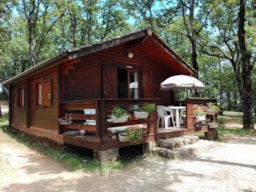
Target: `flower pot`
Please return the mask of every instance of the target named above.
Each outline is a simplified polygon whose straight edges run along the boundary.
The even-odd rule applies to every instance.
[[[123,123],[128,121],[129,116],[127,115],[128,116],[117,117],[113,115],[111,115],[112,122],[115,123]]]
[[[118,136],[120,142],[125,142],[129,141],[128,135],[127,137],[125,133],[119,133]]]
[[[134,116],[138,119],[144,119],[148,118],[149,113],[148,112],[140,111],[134,111]]]

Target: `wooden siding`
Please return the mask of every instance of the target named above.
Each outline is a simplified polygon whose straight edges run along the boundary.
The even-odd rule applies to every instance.
[[[97,62],[90,59],[86,59],[84,58],[80,63],[76,64],[75,63],[74,69],[69,71],[69,74],[65,76],[65,83],[64,81],[65,89],[65,100],[80,100],[87,99],[100,98],[101,78],[101,72],[100,67],[97,63]]]
[[[10,94],[13,96],[10,99],[10,105],[9,103],[10,111],[10,119],[12,120],[11,123],[15,123],[20,125],[24,127],[26,127],[26,116],[27,118],[26,109],[27,111],[26,103],[26,99],[25,102],[25,106],[23,107],[19,107],[17,104],[17,89],[21,87],[25,87],[26,83],[26,81],[22,81],[10,87]],[[26,98],[26,93],[25,96]]]
[[[10,124],[11,126],[20,130],[30,135],[34,135],[40,137],[46,137],[58,143],[63,143],[63,136],[59,134],[59,130],[58,115],[59,111],[58,106],[59,108],[58,89],[58,71],[56,67],[43,71],[33,76],[10,87],[10,90],[12,95],[10,103]],[[51,106],[44,107],[36,106],[36,93],[35,86],[37,82],[41,82],[45,80],[51,80],[51,100],[52,98]],[[18,87],[23,86],[25,87],[25,107],[17,107],[15,100],[15,93]]]
[[[58,71],[56,67],[53,67],[55,68],[43,72],[31,78],[30,85],[31,92],[30,105],[31,118],[30,119],[30,126],[32,127],[41,128],[58,131],[59,130],[58,121],[58,109],[59,105],[58,92]],[[48,107],[36,106],[36,84],[37,83],[45,80],[51,80],[52,91],[51,95],[52,99],[52,105]]]
[[[171,102],[173,92],[160,90],[160,83],[166,78],[170,76],[170,71],[166,71],[161,65],[151,60],[144,56],[138,48],[133,48],[134,58],[130,59],[126,56],[126,45],[120,45],[120,46],[106,50],[95,53],[82,58],[80,62],[74,65],[74,67],[65,77],[65,101],[78,100],[82,100],[100,98],[117,98],[117,68],[131,68],[140,71],[142,76],[140,77],[144,86],[141,89],[141,98],[161,98],[163,103],[170,104]]]

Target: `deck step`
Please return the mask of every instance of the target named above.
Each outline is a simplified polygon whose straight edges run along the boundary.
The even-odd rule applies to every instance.
[[[217,146],[217,142],[210,141],[206,140],[202,140],[197,137],[193,136],[187,136],[189,137],[188,139],[186,135],[185,137],[175,138],[169,139],[162,141],[160,141],[160,147],[157,147],[153,150],[161,156],[171,159],[182,159],[188,157],[189,157],[203,153],[213,149]]]
[[[187,145],[195,143],[199,141],[199,137],[197,136],[181,136],[183,137],[178,137],[167,139],[163,139],[159,141],[159,146],[162,148],[172,149],[181,147]]]

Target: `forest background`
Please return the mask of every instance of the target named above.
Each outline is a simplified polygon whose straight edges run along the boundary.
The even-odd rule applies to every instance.
[[[204,82],[206,87],[200,91],[200,97],[216,98],[222,110],[242,111],[244,116],[243,123],[243,128],[253,128],[253,117],[256,100],[254,93],[256,88],[256,75],[254,65],[255,61],[256,23],[256,0],[158,0],[0,0],[0,78],[1,82],[65,50],[96,43],[145,28],[150,28],[174,50],[198,71],[198,78]],[[7,89],[2,89],[1,98],[7,98]]]

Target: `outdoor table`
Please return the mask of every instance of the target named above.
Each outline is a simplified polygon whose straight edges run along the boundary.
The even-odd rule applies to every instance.
[[[180,127],[181,121],[180,123],[182,113],[181,112],[187,109],[186,108],[185,106],[167,106],[166,108],[167,112],[168,110],[172,110],[176,112],[173,113],[175,114],[176,126],[178,128]]]

